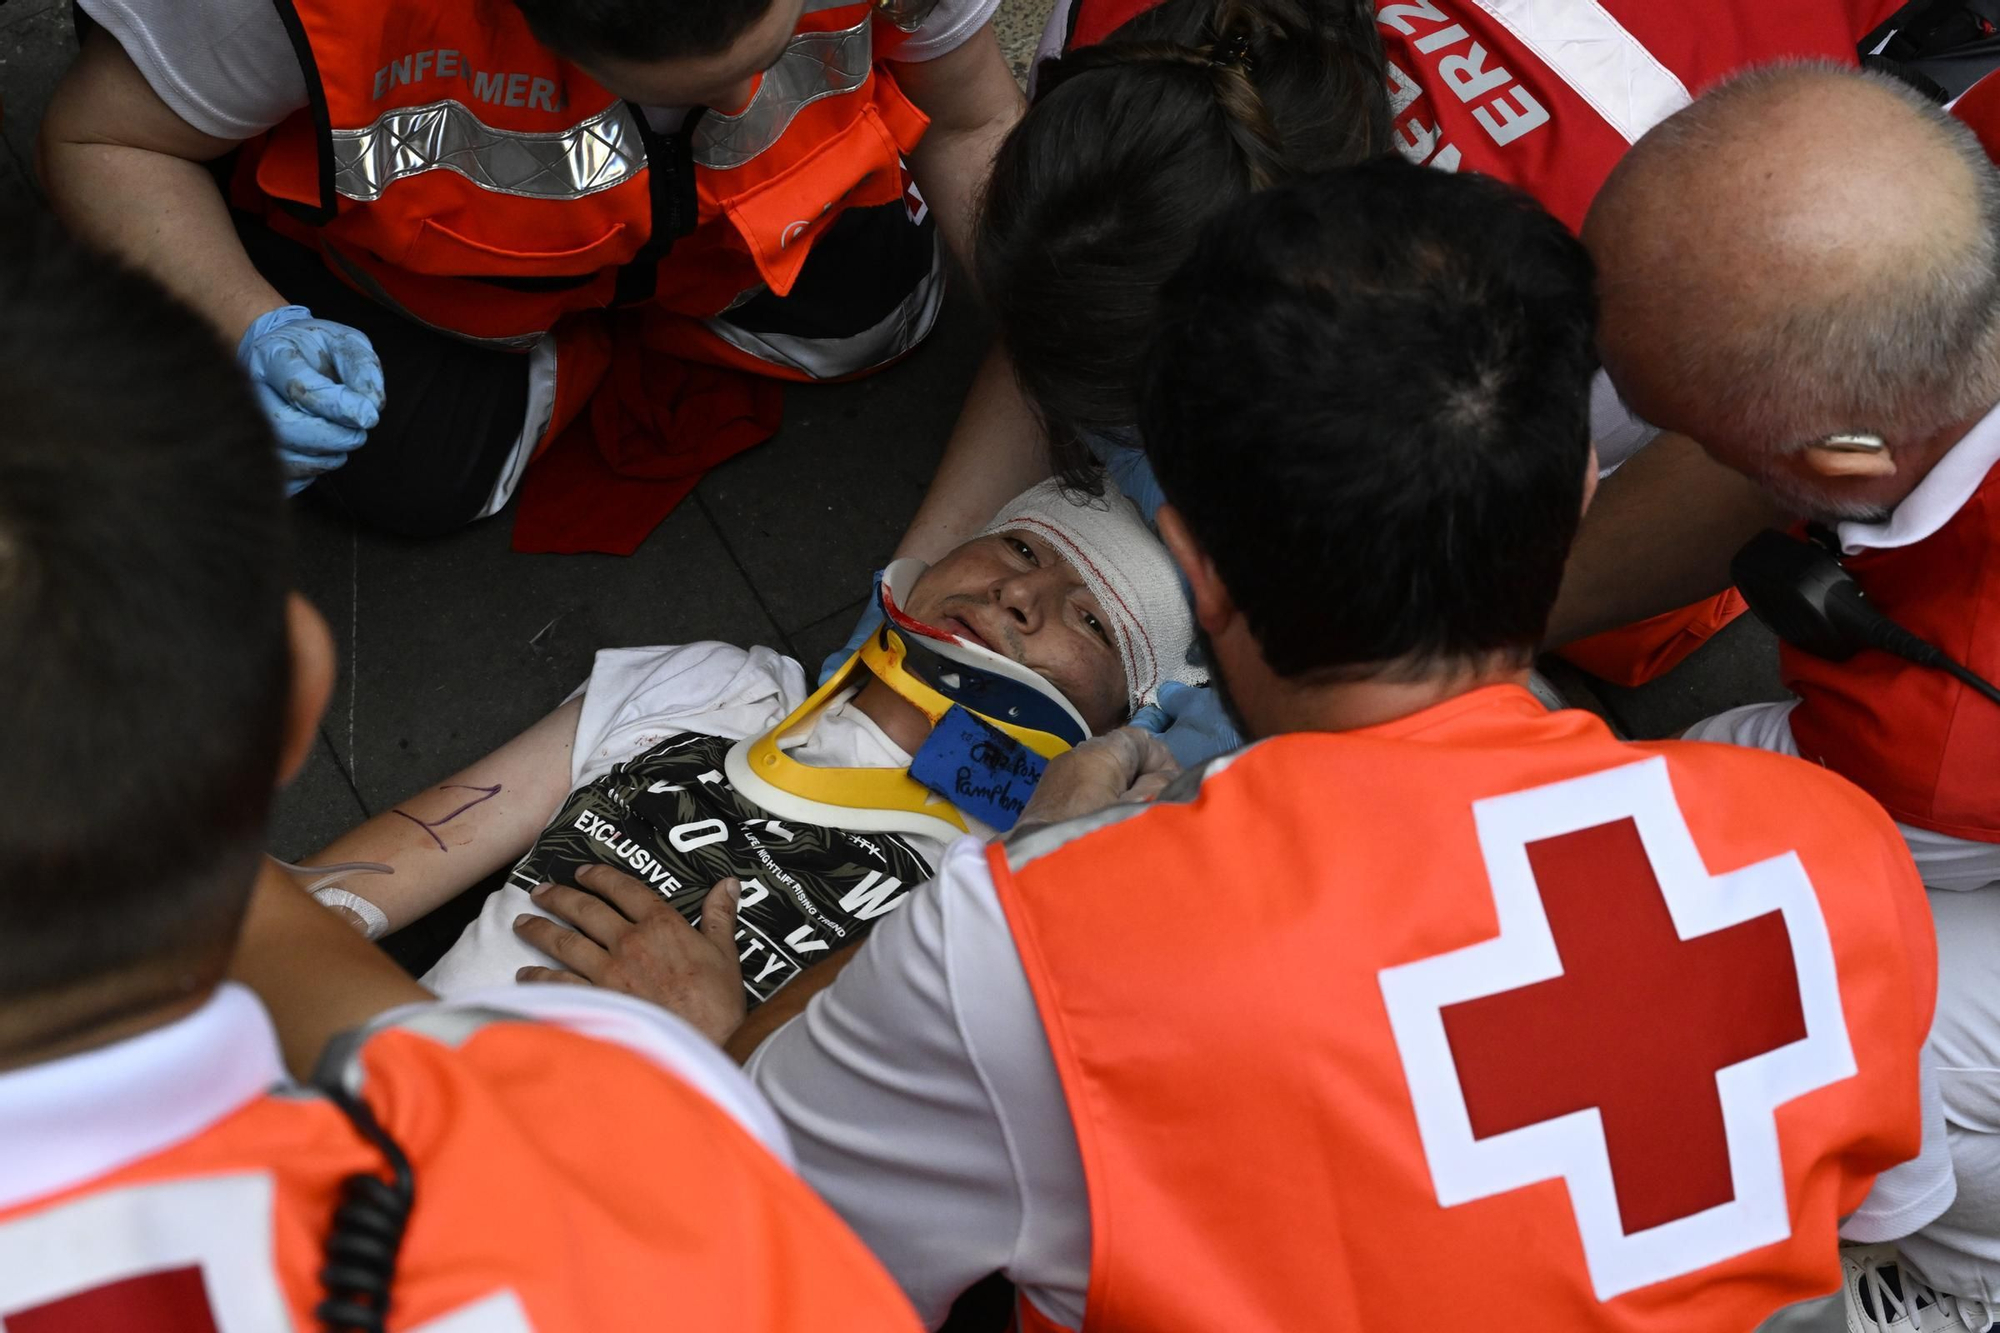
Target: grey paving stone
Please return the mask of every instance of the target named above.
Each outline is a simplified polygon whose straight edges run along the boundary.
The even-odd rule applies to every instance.
[[[993,17],[993,23],[1002,52],[1017,80],[1025,87],[1033,58],[1054,5],[1053,0],[1003,0]]]
[[[1591,687],[1626,733],[1641,740],[1673,736],[1701,719],[1739,705],[1789,698],[1778,677],[1776,637],[1752,616],[1743,615],[1666,676],[1639,688],[1624,688],[1591,678]]]
[[[24,166],[32,163],[35,138],[55,86],[75,56],[76,44],[69,5],[59,0],[13,0],[0,9],[0,105],[4,105],[4,120],[0,127],[8,146]]]
[[[275,806],[268,847],[272,853],[290,862],[308,857],[367,816],[339,766],[330,746],[322,733],[300,773],[280,793]]]
[[[322,511],[310,499],[293,504],[293,579],[295,587],[309,599],[326,620],[334,639],[339,671],[322,728],[342,764],[351,747],[348,739],[355,630],[353,615],[359,534],[349,525]]]
[[[4,142],[0,142],[0,209],[36,206],[39,202],[39,195],[30,180],[27,170],[15,160],[11,151]]]
[[[866,593],[870,573],[887,559],[923,495],[991,331],[963,282],[957,282],[931,339],[905,362],[871,378],[850,383],[787,388],[784,425],[773,439],[725,463],[702,481],[698,494],[779,625],[789,632],[817,623]]]
[[[587,676],[596,649],[712,638],[745,643],[776,643],[776,631],[698,508],[684,504],[633,557],[522,555],[509,549],[511,512],[434,543],[409,542],[351,528],[339,516],[307,509],[298,522],[298,582],[327,616],[341,654],[344,675],[329,712],[325,731],[370,811],[378,811],[494,749],[551,709]]]
[[[819,621],[790,634],[793,647],[806,668],[809,679],[816,677],[821,663],[832,653],[844,644],[856,625],[868,599],[864,596],[841,608]]]

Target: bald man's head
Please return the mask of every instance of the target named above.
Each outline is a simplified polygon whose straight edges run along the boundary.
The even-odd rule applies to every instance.
[[[1583,232],[1600,274],[1602,351],[1607,368],[1632,407],[1656,424],[1694,436],[1722,460],[1785,490],[1789,463],[1829,434],[1873,433],[1908,452],[1948,425],[1991,408],[2000,395],[2000,182],[1971,131],[1894,79],[1829,66],[1797,64],[1755,70],[1717,87],[1643,137],[1605,183]],[[1894,504],[1922,475],[1907,465],[1893,482],[1845,489],[1849,509]],[[1811,490],[1816,479],[1803,472],[1788,479]]]

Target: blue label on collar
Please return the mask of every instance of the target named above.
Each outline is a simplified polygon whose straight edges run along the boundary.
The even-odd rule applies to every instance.
[[[954,705],[939,721],[909,767],[910,776],[951,803],[962,812],[1004,833],[1015,825],[1049,761],[963,707]]]

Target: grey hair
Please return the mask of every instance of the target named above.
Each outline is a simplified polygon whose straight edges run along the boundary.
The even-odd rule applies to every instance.
[[[1784,83],[1818,72],[1863,80],[1900,101],[1937,133],[1975,182],[1977,224],[1971,243],[1912,257],[1911,267],[1819,299],[1803,292],[1784,318],[1731,337],[1719,330],[1676,349],[1675,366],[1688,382],[1716,387],[1716,407],[1748,438],[1783,453],[1809,447],[1822,431],[1869,431],[1903,444],[1925,438],[1951,423],[1986,412],[2000,400],[2000,176],[1973,130],[1902,81],[1887,75],[1813,61],[1790,61],[1736,75],[1654,129],[1664,148],[1697,151],[1714,144],[1737,103],[1763,100]]]

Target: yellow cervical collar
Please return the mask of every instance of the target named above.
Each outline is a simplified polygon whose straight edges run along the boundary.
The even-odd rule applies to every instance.
[[[962,813],[901,769],[816,767],[794,759],[781,747],[792,735],[806,735],[822,710],[866,670],[920,710],[934,726],[955,704],[904,668],[906,651],[898,630],[887,628],[871,635],[840,670],[770,732],[736,743],[727,754],[727,776],[738,792],[777,816],[860,832],[903,832],[948,839],[970,831]],[[1053,758],[1071,747],[1060,737],[984,715],[974,714],[1044,758]]]

